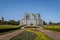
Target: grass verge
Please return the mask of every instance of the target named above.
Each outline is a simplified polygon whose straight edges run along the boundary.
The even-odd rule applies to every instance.
[[[56,31],[60,32],[60,25],[46,25],[42,28],[54,31]]]
[[[21,28],[17,25],[0,25],[0,35],[1,35],[12,32],[19,29]]]

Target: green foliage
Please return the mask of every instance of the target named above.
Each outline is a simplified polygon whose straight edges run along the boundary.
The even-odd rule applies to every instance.
[[[40,32],[36,30],[35,31],[31,30],[27,30],[27,31],[35,33],[37,36],[35,40],[53,40],[47,36],[41,32]]]
[[[43,20],[43,25],[47,25],[48,24],[44,21]]]
[[[3,25],[4,23],[4,21],[0,20],[0,25]]]
[[[9,24],[13,25],[17,23],[13,20],[9,20]]]
[[[0,25],[0,29],[7,29],[14,28],[18,28],[20,26],[18,25]]]
[[[20,21],[11,20],[7,21],[4,21],[0,20],[0,25],[19,25],[20,23]]]
[[[14,30],[20,29],[19,25],[0,25],[0,35],[3,34],[7,33]]]
[[[49,25],[52,25],[52,22],[50,20]]]
[[[54,23],[50,21],[49,24],[50,25],[60,25],[60,22],[56,23]]]
[[[40,27],[32,26],[27,26],[24,28],[38,28]]]
[[[28,29],[27,30],[19,34],[11,39],[12,40],[52,40],[52,39],[48,37],[44,34],[36,30]]]
[[[36,36],[36,34],[31,32],[25,31],[21,33],[15,37],[10,40],[35,40]]]
[[[60,33],[60,25],[46,25],[42,28],[51,30],[55,31],[59,31]]]

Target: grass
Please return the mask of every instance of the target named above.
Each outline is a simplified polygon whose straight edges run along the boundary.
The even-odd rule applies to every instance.
[[[20,28],[19,27],[18,25],[0,25],[0,35],[6,34],[7,33],[12,32]]]
[[[24,28],[40,28],[37,26],[27,26]]]
[[[46,29],[56,31],[60,32],[60,25],[46,25],[42,28]]]
[[[0,25],[0,29],[7,29],[14,28],[18,28],[20,26],[18,25]]]
[[[15,37],[10,40],[35,40],[36,36],[36,34],[31,32],[25,31],[21,33]]]
[[[33,30],[26,30],[34,33],[37,35],[37,36],[35,40],[53,40],[47,36],[41,32],[40,32],[36,30],[32,31]]]
[[[48,37],[44,34],[34,29],[32,30],[33,29],[29,30],[31,29],[25,29],[27,30],[23,32],[12,38],[11,40],[52,40],[52,39]]]

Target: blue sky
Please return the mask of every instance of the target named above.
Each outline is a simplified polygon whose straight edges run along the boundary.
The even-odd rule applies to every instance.
[[[40,13],[41,15],[41,19],[42,19],[47,22],[51,21],[54,22],[60,22],[60,0],[0,0],[0,16],[4,17],[5,20],[20,20],[23,16],[23,14],[27,12],[28,13],[35,13],[33,14]]]

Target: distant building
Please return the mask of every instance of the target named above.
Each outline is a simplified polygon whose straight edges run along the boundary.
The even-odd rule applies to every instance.
[[[0,17],[0,21],[4,21],[4,18],[2,17]]]
[[[31,25],[31,24],[35,26],[37,25],[41,25],[42,27],[43,23],[43,19],[42,21],[41,16],[39,13],[35,14],[31,13],[32,14],[25,13],[23,17],[20,21],[20,25]]]

